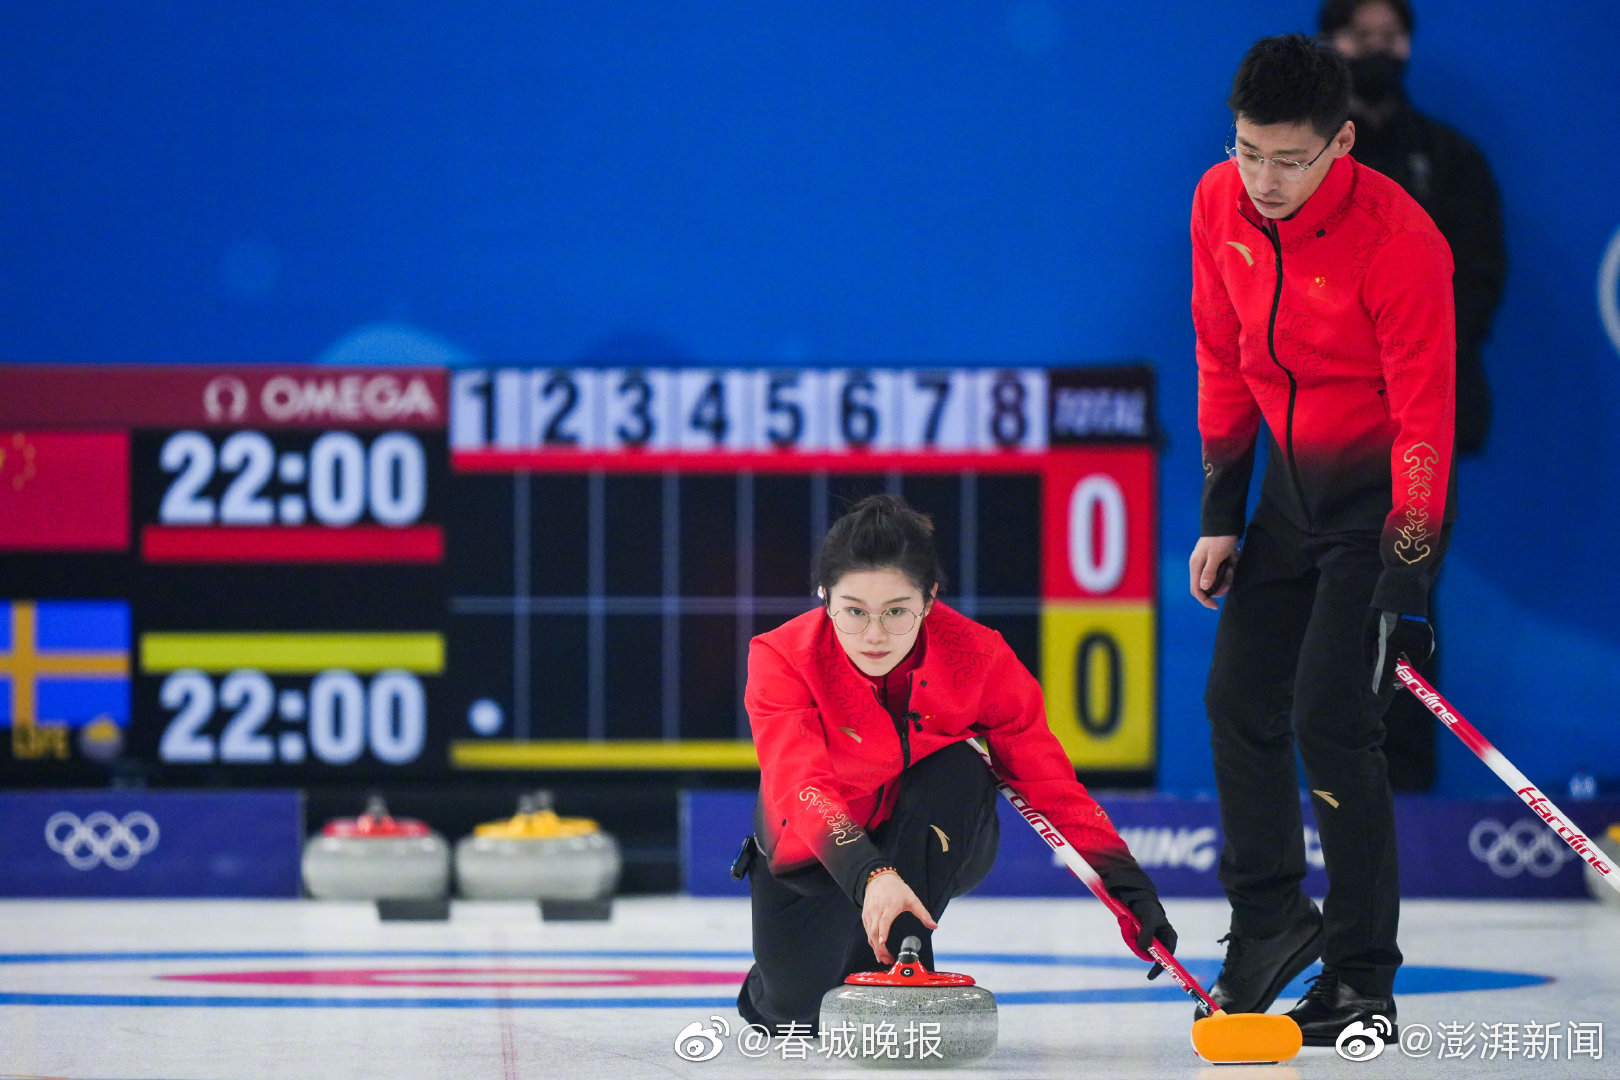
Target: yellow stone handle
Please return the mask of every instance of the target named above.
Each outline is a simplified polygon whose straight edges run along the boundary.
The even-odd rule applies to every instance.
[[[509,819],[482,824],[475,827],[475,836],[514,839],[548,839],[572,837],[591,834],[599,831],[599,824],[593,819],[560,817],[552,810],[546,809],[528,813],[520,813]]]

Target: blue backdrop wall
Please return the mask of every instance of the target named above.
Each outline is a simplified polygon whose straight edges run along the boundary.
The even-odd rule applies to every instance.
[[[1306,0],[1112,4],[1027,0],[759,3],[714,0],[453,5],[362,0],[340,3],[110,5],[67,0],[0,10],[0,250],[0,360],[578,362],[594,358],[795,363],[952,361],[1034,364],[1147,357],[1158,365],[1170,445],[1163,461],[1162,785],[1183,794],[1212,784],[1200,699],[1215,619],[1184,594],[1185,555],[1196,534],[1197,461],[1186,214],[1196,177],[1221,154],[1228,77],[1246,45],[1259,35],[1313,27]],[[1530,776],[1553,790],[1578,767],[1620,776],[1620,631],[1610,594],[1620,430],[1620,316],[1611,315],[1620,247],[1620,147],[1607,133],[1620,102],[1620,9],[1607,0],[1541,6],[1422,0],[1409,88],[1419,105],[1473,136],[1493,162],[1504,194],[1512,272],[1486,360],[1499,402],[1490,448],[1460,471],[1461,512],[1444,585],[1445,689]],[[1495,792],[1497,782],[1460,747],[1443,738],[1442,791]]]

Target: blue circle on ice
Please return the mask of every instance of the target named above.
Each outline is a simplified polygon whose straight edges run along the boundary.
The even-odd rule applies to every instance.
[[[470,706],[467,714],[470,727],[477,734],[487,736],[495,735],[500,729],[504,719],[502,710],[499,704],[489,699],[480,699]]]

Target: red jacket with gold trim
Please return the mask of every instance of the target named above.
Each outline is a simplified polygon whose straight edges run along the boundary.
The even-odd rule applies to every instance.
[[[1261,500],[1306,533],[1377,533],[1384,567],[1372,603],[1388,610],[1421,615],[1444,548],[1442,526],[1457,516],[1452,478],[1456,349],[1451,250],[1427,213],[1393,181],[1347,156],[1333,161],[1322,184],[1290,220],[1267,220],[1252,207],[1236,164],[1228,160],[1208,170],[1197,187],[1192,208],[1193,306],[1198,374],[1198,420],[1203,446],[1202,535],[1240,535],[1261,418],[1272,437]]]
[[[922,660],[910,674],[910,713],[896,721],[883,705],[875,685],[846,657],[824,608],[818,607],[751,641],[745,702],[761,767],[757,836],[773,872],[786,873],[820,861],[857,904],[862,902],[866,875],[886,861],[868,833],[889,817],[896,800],[901,771],[925,756],[974,735],[982,736],[998,768],[1032,806],[1045,814],[1100,873],[1136,863],[1104,811],[1077,780],[1072,763],[1047,724],[1040,686],[999,634],[936,601],[923,623]]]

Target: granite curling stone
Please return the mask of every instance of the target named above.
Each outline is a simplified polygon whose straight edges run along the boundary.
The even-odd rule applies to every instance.
[[[303,879],[310,895],[318,899],[376,901],[380,918],[387,920],[403,919],[442,920],[449,916],[450,851],[445,839],[419,820],[392,817],[380,796],[371,798],[364,813],[355,819],[334,819],[306,844],[302,860]]]
[[[561,817],[554,811],[549,791],[522,798],[514,818],[478,825],[474,833],[458,842],[455,855],[456,873],[460,894],[467,899],[539,901],[542,919],[608,919],[622,864],[617,842],[592,819]]]
[[[861,1065],[892,1068],[951,1067],[977,1062],[991,1055],[997,1044],[998,1016],[995,997],[967,975],[929,971],[920,961],[921,939],[910,935],[903,940],[898,959],[888,972],[857,972],[822,997],[818,1029],[824,1040],[839,1040],[858,1052],[851,1054]]]

